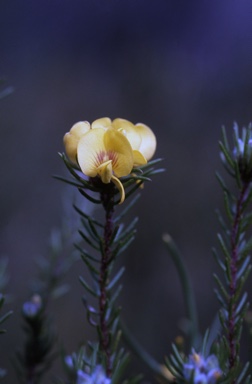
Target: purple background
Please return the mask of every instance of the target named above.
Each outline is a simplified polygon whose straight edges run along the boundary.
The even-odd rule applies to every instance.
[[[140,201],[129,216],[139,215],[137,240],[121,258],[127,269],[123,278],[124,288],[121,298],[124,319],[141,342],[160,362],[170,351],[170,344],[179,333],[178,322],[185,314],[181,290],[175,269],[160,239],[165,231],[171,233],[182,251],[193,280],[200,317],[201,331],[209,326],[219,306],[212,291],[213,283],[212,273],[215,267],[210,248],[216,244],[217,221],[213,209],[222,206],[222,196],[214,175],[216,168],[220,169],[218,143],[223,123],[231,133],[234,120],[241,126],[248,124],[252,119],[252,4],[250,0],[197,0],[191,1],[173,0],[74,0],[35,0],[0,0],[0,77],[6,78],[6,85],[14,86],[15,92],[0,102],[1,149],[0,154],[1,174],[0,203],[0,254],[8,256],[10,280],[8,290],[12,295],[15,313],[6,325],[8,334],[0,338],[5,357],[0,366],[10,368],[8,360],[16,346],[22,344],[19,320],[21,304],[29,295],[28,281],[36,270],[34,259],[40,255],[46,255],[48,239],[51,228],[59,226],[64,212],[63,205],[68,207],[66,215],[70,217],[72,197],[63,203],[67,187],[52,178],[52,174],[65,174],[65,169],[56,152],[63,151],[62,137],[77,120],[93,120],[103,116],[127,118],[135,123],[140,121],[150,126],[156,134],[158,143],[156,157],[162,157],[166,173],[154,177],[151,184],[146,184]],[[76,349],[80,339],[93,338],[90,329],[86,324],[81,298],[83,291],[78,281],[78,275],[87,273],[79,261],[66,278],[72,285],[71,293],[56,302],[53,312],[60,339],[64,339],[66,348],[69,353]],[[134,363],[135,371],[145,371],[145,367]],[[11,373],[3,382],[14,383]]]

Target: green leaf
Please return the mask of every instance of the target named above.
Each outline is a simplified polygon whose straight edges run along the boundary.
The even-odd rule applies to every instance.
[[[80,188],[78,189],[81,194],[90,201],[95,204],[101,204],[101,200],[96,199],[94,198],[84,191],[84,189]]]
[[[203,355],[205,355],[207,347],[209,335],[209,329],[207,329],[204,335],[203,342],[202,341],[202,346],[201,350]]]
[[[230,283],[231,279],[232,281],[231,266],[229,258],[226,257],[224,261],[225,263],[225,273],[226,271],[225,275],[227,282]]]
[[[240,189],[242,188],[242,184],[240,171],[239,167],[238,162],[235,161],[234,164],[235,176],[238,188]]]
[[[215,210],[216,215],[219,222],[223,231],[224,231],[224,233],[228,235],[229,231],[229,230],[226,223],[225,222],[219,210]]]
[[[133,180],[134,182],[138,182],[139,180],[142,181],[151,181],[151,179],[145,176],[139,175],[133,176],[135,175],[130,175],[129,180]]]
[[[221,259],[218,254],[217,250],[214,248],[212,248],[212,252],[216,261],[220,267],[224,272],[226,271],[226,267]]]
[[[75,248],[82,254],[80,255],[82,255],[95,262],[98,263],[100,262],[100,260],[96,258],[89,254],[86,250],[81,248],[78,244],[74,243]]]
[[[243,310],[245,305],[246,305],[247,295],[248,297],[247,292],[244,292],[244,293],[241,299],[239,304],[237,306],[235,313],[236,317],[237,315],[238,317]]]
[[[235,160],[234,162],[228,150],[223,144],[220,140],[219,144],[221,151],[223,154],[227,162],[231,168],[232,169],[234,169]]]
[[[244,232],[251,226],[252,222],[252,212],[248,213],[244,218],[243,216],[242,223],[242,231]]]
[[[81,254],[81,257],[84,262],[88,268],[92,276],[95,277],[96,282],[98,280],[99,272],[89,261],[87,257],[83,254]]]
[[[139,183],[135,183],[133,188],[132,188],[128,191],[125,193],[125,199],[129,198],[136,190],[140,188],[143,183],[141,180]]]
[[[129,203],[125,205],[125,207],[121,213],[115,218],[114,223],[117,223],[121,221],[122,219],[135,204],[139,199],[140,198],[140,194],[137,194]]]
[[[219,241],[219,243],[221,247],[221,249],[224,255],[228,260],[230,259],[230,255],[229,250],[228,250],[221,234],[217,234],[217,237]]]
[[[84,212],[78,207],[74,204],[73,205],[73,206],[77,213],[81,216],[88,220],[91,220],[93,224],[98,226],[99,227],[104,228],[104,225],[100,223],[100,222],[90,217],[89,215]]]
[[[247,268],[249,264],[251,259],[250,260],[250,256],[247,256],[245,260],[243,260],[240,267],[237,272],[237,280],[241,277]]]
[[[110,329],[113,325],[113,324],[119,316],[121,311],[121,307],[117,307],[111,314],[109,318],[108,320],[107,318],[107,325]]]
[[[234,216],[232,210],[232,206],[229,200],[229,196],[225,191],[224,193],[224,204],[226,213],[228,218],[231,223],[233,222]]]
[[[174,356],[171,354],[168,359],[166,356],[165,361],[166,365],[168,369],[171,373],[176,379],[183,379],[183,373],[180,366],[179,369],[176,364],[176,362],[174,365],[174,360],[175,360]],[[170,381],[167,379],[168,383]],[[170,382],[174,382],[172,381],[171,381]]]
[[[252,185],[249,186],[250,191],[249,191],[247,196],[246,197],[246,198],[243,203],[242,208],[242,212],[244,212],[247,208],[251,202],[252,198]]]
[[[92,242],[90,239],[83,231],[79,230],[78,231],[81,236],[86,242],[88,244],[93,248],[94,248],[94,249],[99,251],[100,249],[100,247]]]
[[[122,289],[122,285],[119,285],[116,289],[112,296],[111,295],[110,302],[111,306],[113,306]]]
[[[176,346],[173,342],[172,345],[172,349],[177,362],[180,368],[181,367],[184,365],[184,361],[182,357],[181,356],[181,355]]]
[[[99,247],[100,239],[99,237],[95,236],[93,232],[90,227],[90,226],[86,220],[82,218],[81,221],[82,227],[84,227],[86,235],[87,235],[88,238],[89,236],[90,241],[92,241],[97,244],[98,244],[98,248]]]
[[[222,296],[221,295],[219,291],[217,290],[219,289],[214,289],[214,293],[215,293],[217,298],[221,305],[221,306],[226,307],[226,302]]]
[[[176,358],[172,353],[169,358],[170,360],[170,364],[169,368],[171,369],[172,366],[173,369],[175,373],[176,371],[176,378],[178,378],[183,377],[183,373],[181,365],[179,364]]]
[[[13,313],[13,311],[8,311],[8,312],[0,317],[0,324],[1,324],[7,320]],[[3,333],[7,332],[5,330],[1,330],[0,332]]]
[[[159,169],[155,169],[151,170],[148,174],[152,176],[157,174],[165,172],[167,170],[165,168],[161,168]]]
[[[220,280],[218,276],[216,275],[218,274],[213,274],[213,276],[215,280],[215,282],[216,282],[221,293],[226,300],[228,300],[229,296],[226,290]]]
[[[219,172],[216,171],[215,174],[216,178],[220,185],[223,190],[223,192],[226,192],[231,200],[232,199],[234,198],[231,193],[222,177],[219,173]]]
[[[243,289],[244,284],[248,277],[250,273],[252,267],[250,264],[247,269],[245,271],[243,275],[244,276],[241,276],[240,280],[237,285],[236,290],[234,297],[234,302],[238,302],[237,301],[241,293],[242,287]]]
[[[110,246],[117,241],[116,240],[116,239],[119,233],[122,231],[123,225],[120,225],[116,224],[111,236],[111,238],[109,244]]]
[[[99,297],[99,293],[95,291],[90,286],[85,280],[82,276],[79,276],[79,279],[81,283],[88,292],[95,297],[99,298],[97,297]]]
[[[74,168],[79,171],[81,171],[80,168],[69,161],[64,153],[59,153],[60,156],[63,160],[66,166],[74,178],[82,184],[82,189],[84,185],[84,187],[92,191],[98,192],[98,189],[93,187],[90,182],[87,181],[83,178],[76,172],[75,172]]]
[[[68,179],[64,177],[57,175],[53,175],[53,178],[57,180],[62,181],[70,185],[77,186],[75,187],[82,188],[83,186],[83,185],[73,181],[73,180]]]
[[[95,312],[96,311],[91,309],[91,306],[88,305],[86,299],[83,298],[83,302],[85,306],[86,310],[86,314],[88,322],[91,326],[96,327],[97,327],[98,322],[92,318],[96,315],[98,316],[99,315]]]
[[[129,237],[135,235],[136,233],[136,229],[134,228],[136,224],[138,221],[138,217],[135,217],[129,225],[124,231],[121,231],[120,235],[115,239],[115,243],[122,242]]]
[[[132,242],[134,239],[135,238],[134,233],[130,233],[127,237],[123,239],[123,241],[118,242],[116,246],[112,252],[111,255],[110,259],[110,263],[120,254],[124,252]]]
[[[128,364],[129,364],[130,358],[129,354],[124,354],[120,359],[119,354],[116,355],[113,364],[114,373],[113,375],[111,384],[117,384],[121,383],[121,378]]]
[[[107,286],[107,290],[111,290],[116,284],[119,281],[125,270],[125,267],[121,267],[121,268],[114,277],[109,283]]]
[[[219,311],[219,316],[220,322],[224,331],[227,332],[228,332],[227,324],[226,323],[227,317],[225,316],[224,309],[223,309]],[[227,343],[227,340],[226,338],[223,338],[223,342]],[[228,344],[227,344],[227,348],[229,348]]]
[[[224,145],[227,150],[228,152],[229,150],[229,143],[227,138],[226,131],[224,126],[222,126],[222,136]]]
[[[238,151],[239,149],[239,128],[237,123],[235,121],[233,128],[233,136],[234,142],[237,148]]]
[[[251,237],[248,242],[247,242],[243,248],[240,253],[240,258],[244,258],[248,256],[247,255],[251,252],[252,248],[252,237]]]
[[[251,131],[250,129],[245,129],[244,134],[245,132],[245,137],[243,138],[244,144],[244,152],[243,157],[246,159],[248,156],[249,141],[250,137]]]
[[[155,159],[151,160],[144,165],[140,166],[142,167],[135,168],[134,167],[133,172],[136,172],[139,168],[142,172],[143,171],[164,160],[160,158],[157,159]]]

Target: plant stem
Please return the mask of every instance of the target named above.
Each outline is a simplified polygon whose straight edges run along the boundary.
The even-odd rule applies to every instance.
[[[100,317],[100,328],[101,332],[100,339],[100,344],[103,351],[105,355],[106,363],[106,371],[107,377],[111,377],[112,371],[111,357],[110,342],[108,319],[106,319],[106,315],[109,297],[107,290],[108,273],[109,263],[111,252],[110,244],[113,231],[113,223],[114,201],[114,189],[109,185],[101,194],[102,203],[105,210],[105,222],[103,240],[103,250],[101,258],[100,273],[99,283],[100,287],[99,309]]]
[[[231,265],[230,263],[231,277],[229,287],[229,294],[230,292],[229,301],[228,329],[229,356],[229,369],[234,368],[237,361],[236,350],[237,344],[239,341],[236,337],[236,328],[235,321],[236,303],[235,298],[237,286],[237,274],[239,258],[238,250],[239,242],[238,234],[244,200],[248,188],[248,184],[246,182],[241,190],[240,195],[237,201],[236,206],[236,211],[233,223],[231,235]],[[235,378],[232,382],[232,384],[236,384]]]

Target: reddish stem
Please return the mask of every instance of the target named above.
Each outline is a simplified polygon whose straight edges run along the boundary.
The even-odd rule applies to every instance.
[[[111,357],[110,342],[108,321],[106,318],[106,308],[108,300],[107,283],[107,279],[109,263],[111,252],[110,244],[113,231],[113,221],[114,203],[113,199],[114,195],[112,188],[109,188],[101,194],[103,205],[106,213],[105,220],[104,235],[103,242],[103,249],[101,261],[100,274],[99,285],[100,283],[100,296],[99,301],[100,321],[101,337],[100,341],[101,347],[105,354],[106,360],[106,373],[107,377],[111,377],[112,371]]]
[[[235,320],[236,302],[233,300],[236,293],[237,283],[237,272],[239,259],[238,248],[238,241],[237,237],[239,228],[239,224],[241,219],[243,205],[248,186],[248,184],[244,184],[242,189],[238,200],[236,206],[236,212],[233,224],[231,235],[231,263],[230,267],[231,271],[231,278],[229,288],[230,297],[229,298],[229,306],[228,329],[229,355],[229,366],[230,370],[234,367],[237,359],[236,352],[236,348],[238,341],[235,335]],[[232,382],[232,384],[236,383],[235,378]]]

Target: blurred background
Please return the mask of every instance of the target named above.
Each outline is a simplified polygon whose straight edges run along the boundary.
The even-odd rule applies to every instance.
[[[0,78],[5,79],[5,86],[14,86],[14,92],[0,102],[1,149],[0,154],[1,187],[0,192],[0,254],[9,258],[9,279],[8,291],[13,298],[9,306],[16,312],[5,325],[9,332],[1,338],[1,365],[11,372],[3,382],[10,384],[16,381],[11,369],[10,359],[16,347],[22,345],[23,339],[19,320],[22,303],[29,297],[29,281],[36,272],[35,258],[48,253],[48,240],[51,229],[60,227],[63,217],[78,226],[78,217],[72,213],[73,194],[64,184],[52,178],[53,174],[66,175],[66,170],[57,153],[63,151],[62,138],[75,122],[82,120],[92,121],[98,117],[125,118],[135,123],[142,122],[150,126],[156,134],[158,144],[156,157],[162,157],[166,172],[153,177],[153,182],[145,186],[140,200],[128,217],[139,216],[137,239],[122,256],[121,262],[127,266],[123,279],[124,288],[121,297],[123,319],[140,342],[160,363],[170,351],[170,344],[181,332],[179,324],[186,314],[180,285],[175,268],[162,243],[162,233],[167,232],[175,238],[193,280],[202,332],[210,325],[219,306],[213,292],[213,273],[215,266],[210,247],[216,245],[216,233],[219,229],[213,209],[222,207],[222,195],[214,174],[216,169],[221,169],[218,146],[223,124],[231,134],[234,120],[241,126],[246,125],[252,120],[252,6],[251,0],[197,0],[191,1],[175,0],[25,0],[0,0]],[[78,281],[79,274],[85,275],[85,267],[80,260],[73,267],[66,278],[73,288],[69,294],[56,302],[52,310],[55,326],[68,354],[77,349],[79,342],[94,336],[86,322],[81,298],[83,290]],[[132,372],[145,372],[147,380],[153,380],[150,373],[140,362],[132,362]]]

